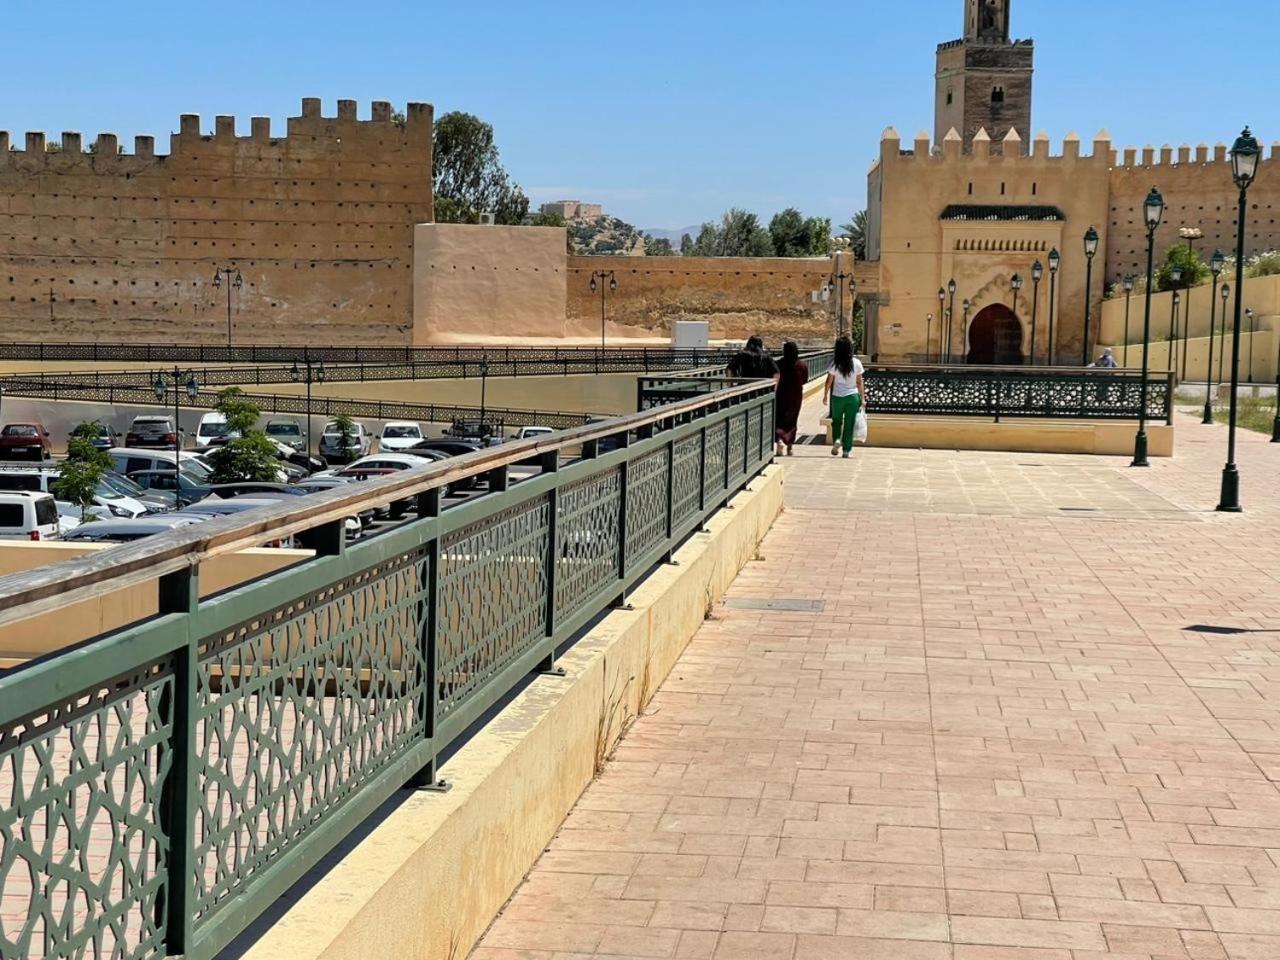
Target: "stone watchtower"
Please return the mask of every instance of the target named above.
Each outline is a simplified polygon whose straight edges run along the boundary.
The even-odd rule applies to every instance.
[[[1034,49],[1032,40],[1010,40],[1010,0],[966,0],[964,38],[940,44],[937,51],[935,115],[935,142],[942,142],[952,128],[958,131],[967,149],[980,129],[985,129],[996,150],[1011,128],[1021,134],[1023,151],[1030,140],[1033,60]]]

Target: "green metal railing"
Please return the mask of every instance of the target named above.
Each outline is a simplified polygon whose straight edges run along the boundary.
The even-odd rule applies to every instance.
[[[723,368],[719,368],[637,378],[637,409],[642,410],[714,392],[732,384],[739,384],[747,381],[726,376]],[[833,358],[833,350],[807,352],[801,356],[808,369],[808,383],[825,376],[830,369]]]
[[[159,598],[159,614],[0,675],[0,957],[210,958],[404,784],[435,785],[437,757],[532,671],[551,668],[562,645],[642,578],[772,459],[773,385],[754,382],[548,438],[505,445],[462,458],[176,531],[0,580],[0,624],[24,622],[91,597],[151,583]],[[304,533],[316,550],[315,558],[213,596],[199,597],[201,562],[251,545]],[[417,518],[374,538],[345,544],[342,518],[405,498],[417,504]],[[489,492],[442,510],[442,491],[460,476],[487,475]],[[539,473],[511,485],[509,467],[535,459]]]

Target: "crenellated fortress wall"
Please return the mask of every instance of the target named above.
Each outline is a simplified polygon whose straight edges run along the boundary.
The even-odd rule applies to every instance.
[[[227,341],[226,288],[213,288],[215,267],[239,268],[245,286],[232,294],[234,342],[409,343],[412,337],[414,224],[432,220],[432,106],[410,102],[401,121],[386,102],[373,102],[369,118],[360,120],[355,100],[338,100],[336,116],[323,116],[320,99],[306,98],[282,136],[272,133],[270,118],[252,117],[247,136],[239,134],[235,117],[218,116],[210,133],[196,115],[183,115],[166,154],[157,154],[152,136],[135,137],[132,152],[124,153],[115,134],[99,133],[90,146],[77,132],[63,132],[53,153],[46,133],[28,132],[19,145],[0,131],[0,339]]]

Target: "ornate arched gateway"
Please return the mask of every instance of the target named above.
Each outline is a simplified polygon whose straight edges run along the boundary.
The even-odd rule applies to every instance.
[[[968,363],[974,365],[1014,365],[1023,363],[1025,359],[1022,350],[1023,333],[1021,324],[1010,308],[1003,304],[996,303],[983,308],[974,318],[969,329],[969,342]]]

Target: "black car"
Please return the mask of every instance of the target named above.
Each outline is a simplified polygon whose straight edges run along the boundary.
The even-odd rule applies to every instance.
[[[435,455],[440,459],[466,455],[486,448],[485,444],[477,439],[466,439],[446,436],[445,437],[423,440],[403,452],[422,456]],[[462,492],[474,489],[478,483],[476,477],[467,477],[454,482],[449,487],[450,491]]]
[[[215,484],[210,487],[211,495],[226,499],[231,499],[239,497],[257,497],[278,495],[291,496],[304,496],[307,492],[292,485],[270,482],[256,482],[244,481],[222,484]]]

